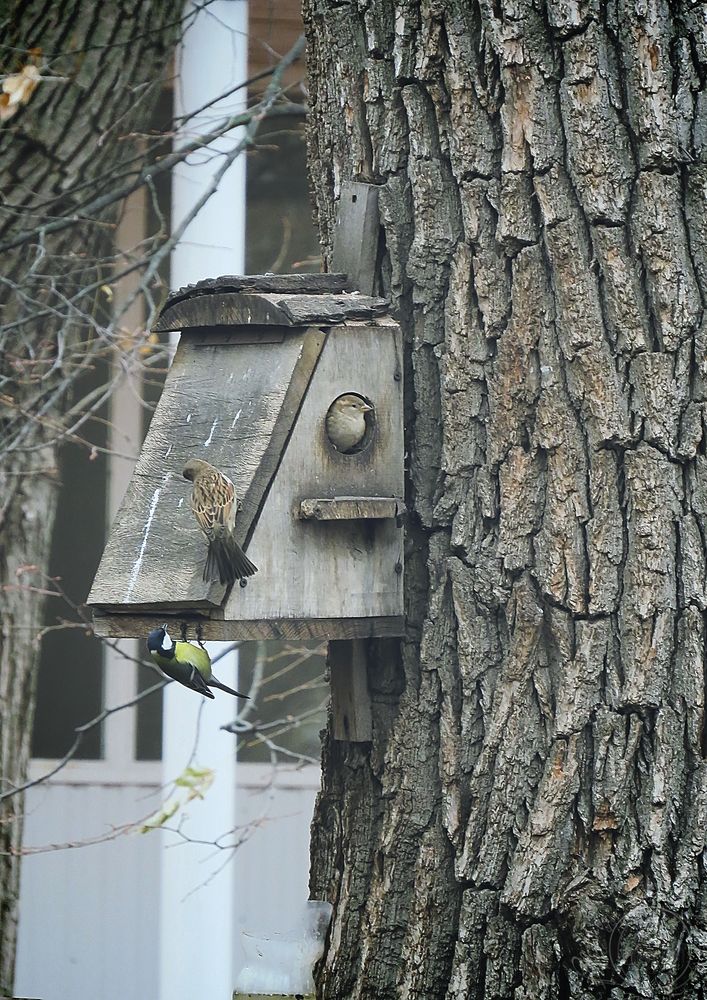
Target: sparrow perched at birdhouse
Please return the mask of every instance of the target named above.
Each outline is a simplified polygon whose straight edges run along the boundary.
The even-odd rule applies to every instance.
[[[348,392],[336,399],[329,409],[325,423],[326,431],[330,441],[339,452],[351,453],[362,442],[366,432],[366,423],[365,414],[370,412],[374,409],[360,396]]]
[[[210,657],[206,649],[186,641],[173,642],[167,630],[167,625],[151,631],[148,636],[147,647],[154,661],[165,675],[187,687],[211,699],[215,697],[210,688],[215,687],[237,697],[247,699],[248,696],[239,693],[220,681],[213,675]]]
[[[183,470],[183,477],[192,482],[191,508],[198,523],[208,542],[209,548],[203,574],[204,581],[231,585],[238,579],[248,577],[257,572],[257,568],[247,557],[236,540],[234,534],[238,503],[234,486],[231,480],[207,462],[197,459],[189,459]]]

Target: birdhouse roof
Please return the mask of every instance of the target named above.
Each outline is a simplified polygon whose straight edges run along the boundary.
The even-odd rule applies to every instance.
[[[224,276],[187,286],[171,294],[164,306],[154,328],[156,332],[177,331],[202,327],[246,325],[277,326],[285,329],[313,324],[332,324],[354,319],[359,320],[372,319],[387,313],[387,300],[362,295],[346,289],[347,279],[345,274],[296,274],[280,275]]]

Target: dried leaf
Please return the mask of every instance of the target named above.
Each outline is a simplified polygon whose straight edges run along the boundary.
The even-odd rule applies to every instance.
[[[33,64],[24,65],[19,73],[7,76],[2,83],[2,93],[0,97],[0,121],[9,119],[16,113],[20,106],[27,104],[41,79],[39,69]]]
[[[161,809],[148,818],[140,829],[140,832],[145,833],[161,827],[189,802],[196,798],[202,799],[212,784],[216,773],[208,768],[199,768],[188,766],[174,782],[175,787],[181,787],[189,790],[185,798],[173,797],[164,804]]]
[[[165,824],[176,812],[181,804],[177,799],[172,801],[165,803],[164,807],[147,819],[140,829],[140,833],[146,833],[159,828]]]
[[[138,349],[141,356],[146,356],[152,353],[155,347],[159,345],[159,334],[152,332],[146,337],[144,344]]]
[[[203,798],[213,782],[214,778],[214,772],[210,769],[201,769],[189,767],[175,780],[175,786],[185,787],[190,791],[186,801],[190,801],[196,797]]]

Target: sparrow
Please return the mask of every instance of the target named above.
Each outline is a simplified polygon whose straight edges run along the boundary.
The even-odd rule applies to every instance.
[[[348,453],[355,449],[362,441],[366,432],[365,414],[372,411],[373,407],[366,403],[364,399],[357,395],[351,393],[340,396],[331,406],[327,414],[325,423],[326,431],[330,441],[338,451]]]
[[[173,641],[169,635],[166,624],[160,628],[156,628],[149,633],[147,640],[147,647],[153,660],[165,675],[187,687],[211,699],[215,697],[210,688],[214,687],[245,700],[248,696],[239,693],[218,680],[213,674],[210,657],[206,649],[186,641]]]
[[[257,572],[257,568],[246,556],[234,536],[235,523],[238,506],[234,485],[229,478],[205,461],[191,458],[187,462],[182,473],[184,478],[192,482],[191,507],[197,521],[209,544],[208,553],[203,573],[204,581],[231,585],[238,579],[250,576]]]

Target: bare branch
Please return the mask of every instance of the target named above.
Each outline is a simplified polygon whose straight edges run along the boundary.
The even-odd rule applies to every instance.
[[[110,190],[105,194],[71,207],[69,215],[64,215],[33,229],[24,231],[0,244],[0,254],[36,240],[38,232],[45,236],[71,227],[82,221],[89,221],[110,206],[123,199],[161,174],[171,170],[186,159],[190,154],[210,146],[219,138],[236,127],[248,125],[247,138],[230,153],[231,161],[247,146],[266,114],[281,92],[280,82],[285,71],[304,51],[304,36],[300,36],[295,44],[272,73],[273,78],[260,102],[249,111],[232,115],[221,121],[217,128],[186,143],[177,150],[138,172],[131,180]]]

